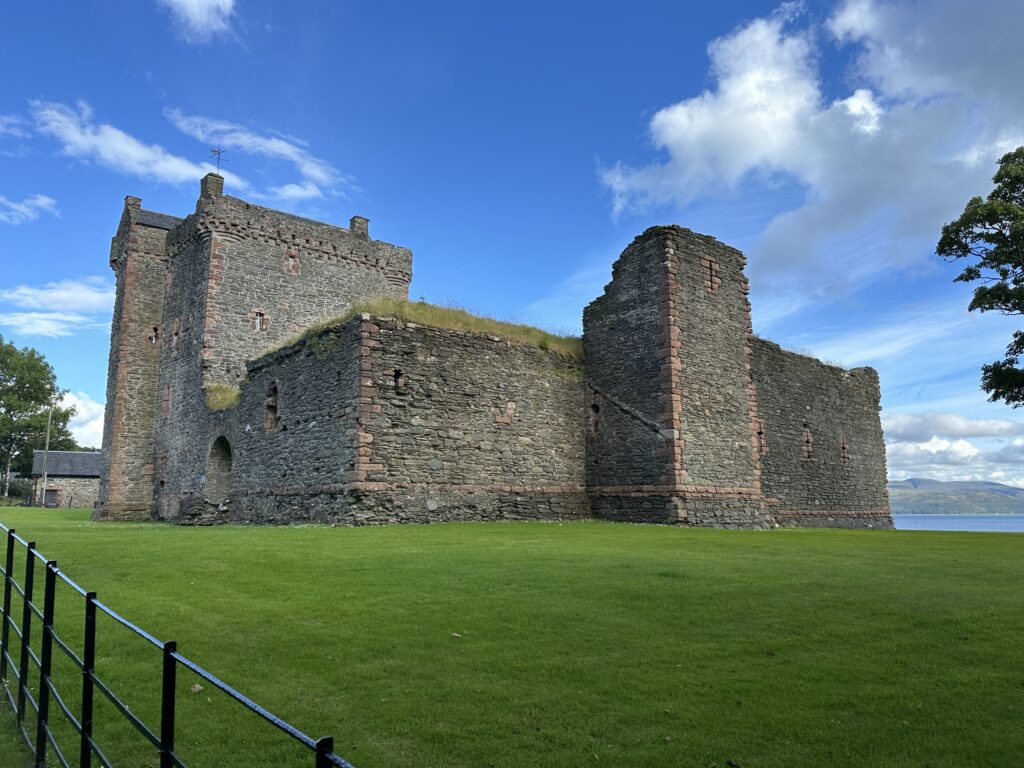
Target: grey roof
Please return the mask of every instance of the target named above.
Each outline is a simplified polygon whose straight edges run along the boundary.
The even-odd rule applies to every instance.
[[[134,216],[134,220],[138,223],[147,226],[167,230],[174,229],[182,220],[181,218],[157,212],[139,209]]]
[[[49,451],[47,462],[47,476],[80,477],[100,477],[100,452],[72,451]],[[39,450],[34,450],[32,476],[42,476],[42,471],[44,451]]]

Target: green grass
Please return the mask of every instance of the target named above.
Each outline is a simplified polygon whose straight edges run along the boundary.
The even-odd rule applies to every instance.
[[[344,315],[317,323],[278,346],[263,353],[268,354],[276,349],[282,349],[329,328],[343,324],[356,315],[364,312],[379,317],[390,317],[409,323],[438,328],[495,336],[515,342],[532,345],[544,350],[572,357],[583,358],[582,338],[555,334],[529,325],[506,322],[488,316],[476,314],[455,306],[438,306],[421,301],[415,302],[397,299],[382,298],[356,304]]]
[[[746,532],[585,523],[565,524],[498,523],[364,528],[180,527],[89,522],[84,511],[3,510],[0,518],[39,542],[40,549],[101,599],[163,639],[176,639],[182,652],[312,735],[334,734],[338,751],[359,766],[671,766],[767,768],[774,766],[997,766],[1018,764],[1024,745],[1024,536],[1008,534],[806,530]],[[190,694],[193,679],[182,674],[178,745],[190,766],[312,766],[312,760],[284,750],[274,732],[242,715],[208,689]],[[158,682],[158,656],[108,622],[101,624],[99,672],[128,697],[136,711],[155,723],[156,701],[140,684]],[[126,766],[154,765],[107,708],[100,714],[101,738]],[[81,602],[62,596],[58,611],[73,610],[76,623]],[[0,728],[0,754],[9,754],[10,733]],[[241,743],[256,750],[241,759],[229,750]]]

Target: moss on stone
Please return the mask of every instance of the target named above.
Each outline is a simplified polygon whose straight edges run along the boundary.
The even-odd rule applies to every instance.
[[[214,411],[222,411],[233,407],[238,404],[240,397],[240,388],[221,384],[206,384],[204,388],[206,403],[209,408]]]

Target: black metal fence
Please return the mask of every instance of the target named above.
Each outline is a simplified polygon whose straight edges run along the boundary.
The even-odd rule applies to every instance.
[[[335,753],[333,737],[311,738],[180,654],[174,641],[162,642],[97,600],[96,593],[85,591],[36,550],[35,542],[26,541],[1,523],[0,530],[6,532],[6,550],[3,569],[2,627],[0,631],[0,679],[8,702],[16,714],[18,729],[39,768],[46,766],[48,750],[64,768],[74,765],[90,768],[94,759],[105,768],[114,768],[94,736],[96,691],[109,700],[119,715],[150,743],[158,758],[160,768],[188,768],[175,749],[175,721],[178,666],[183,666],[245,708],[283,732],[311,754],[315,768],[331,766],[354,767]],[[152,729],[96,673],[97,614],[104,614],[160,651],[160,725]],[[82,646],[80,654],[54,630],[58,582],[65,584],[82,600]],[[81,674],[81,694],[77,715],[55,684],[52,673],[55,648],[67,656]],[[74,743],[61,742],[50,720],[54,704],[75,734]],[[24,547],[24,577],[21,583],[14,576],[17,547]],[[36,596],[37,566],[43,567],[43,597],[41,609]],[[35,621],[41,622],[40,653],[31,648]],[[21,601],[21,618],[16,620],[12,600],[16,595]],[[20,649],[17,660],[11,656],[14,637]]]

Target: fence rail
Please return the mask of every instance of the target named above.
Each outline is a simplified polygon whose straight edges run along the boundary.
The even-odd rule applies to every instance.
[[[189,768],[175,750],[176,683],[179,665],[187,669],[312,753],[314,768],[355,768],[334,752],[334,739],[329,736],[315,740],[242,694],[177,651],[175,641],[161,641],[98,600],[95,593],[83,589],[36,549],[36,544],[19,537],[14,530],[0,523],[0,531],[7,533],[3,573],[3,597],[0,633],[0,679],[6,700],[16,715],[17,727],[38,768],[45,768],[49,750],[63,768],[91,768],[95,760],[105,768],[115,768],[94,737],[96,690],[113,705],[120,716],[148,741],[159,757],[159,768]],[[160,722],[154,729],[131,710],[95,671],[98,611],[161,651]],[[83,641],[80,655],[55,629],[56,588],[59,580],[83,600]],[[56,646],[81,673],[82,690],[77,715],[58,689],[52,675],[53,651]],[[51,726],[51,704],[55,704],[77,736],[75,744],[60,744]],[[20,583],[14,576],[16,548],[24,548],[24,577]],[[35,593],[37,563],[44,567],[42,608]],[[33,623],[40,621],[40,654],[32,650]],[[21,602],[21,623],[14,618],[12,602],[16,594]],[[25,724],[29,708],[35,713],[35,733]],[[16,660],[11,656],[12,632],[21,650]],[[78,762],[72,763],[66,755],[73,754]],[[37,694],[33,696],[33,675]]]

